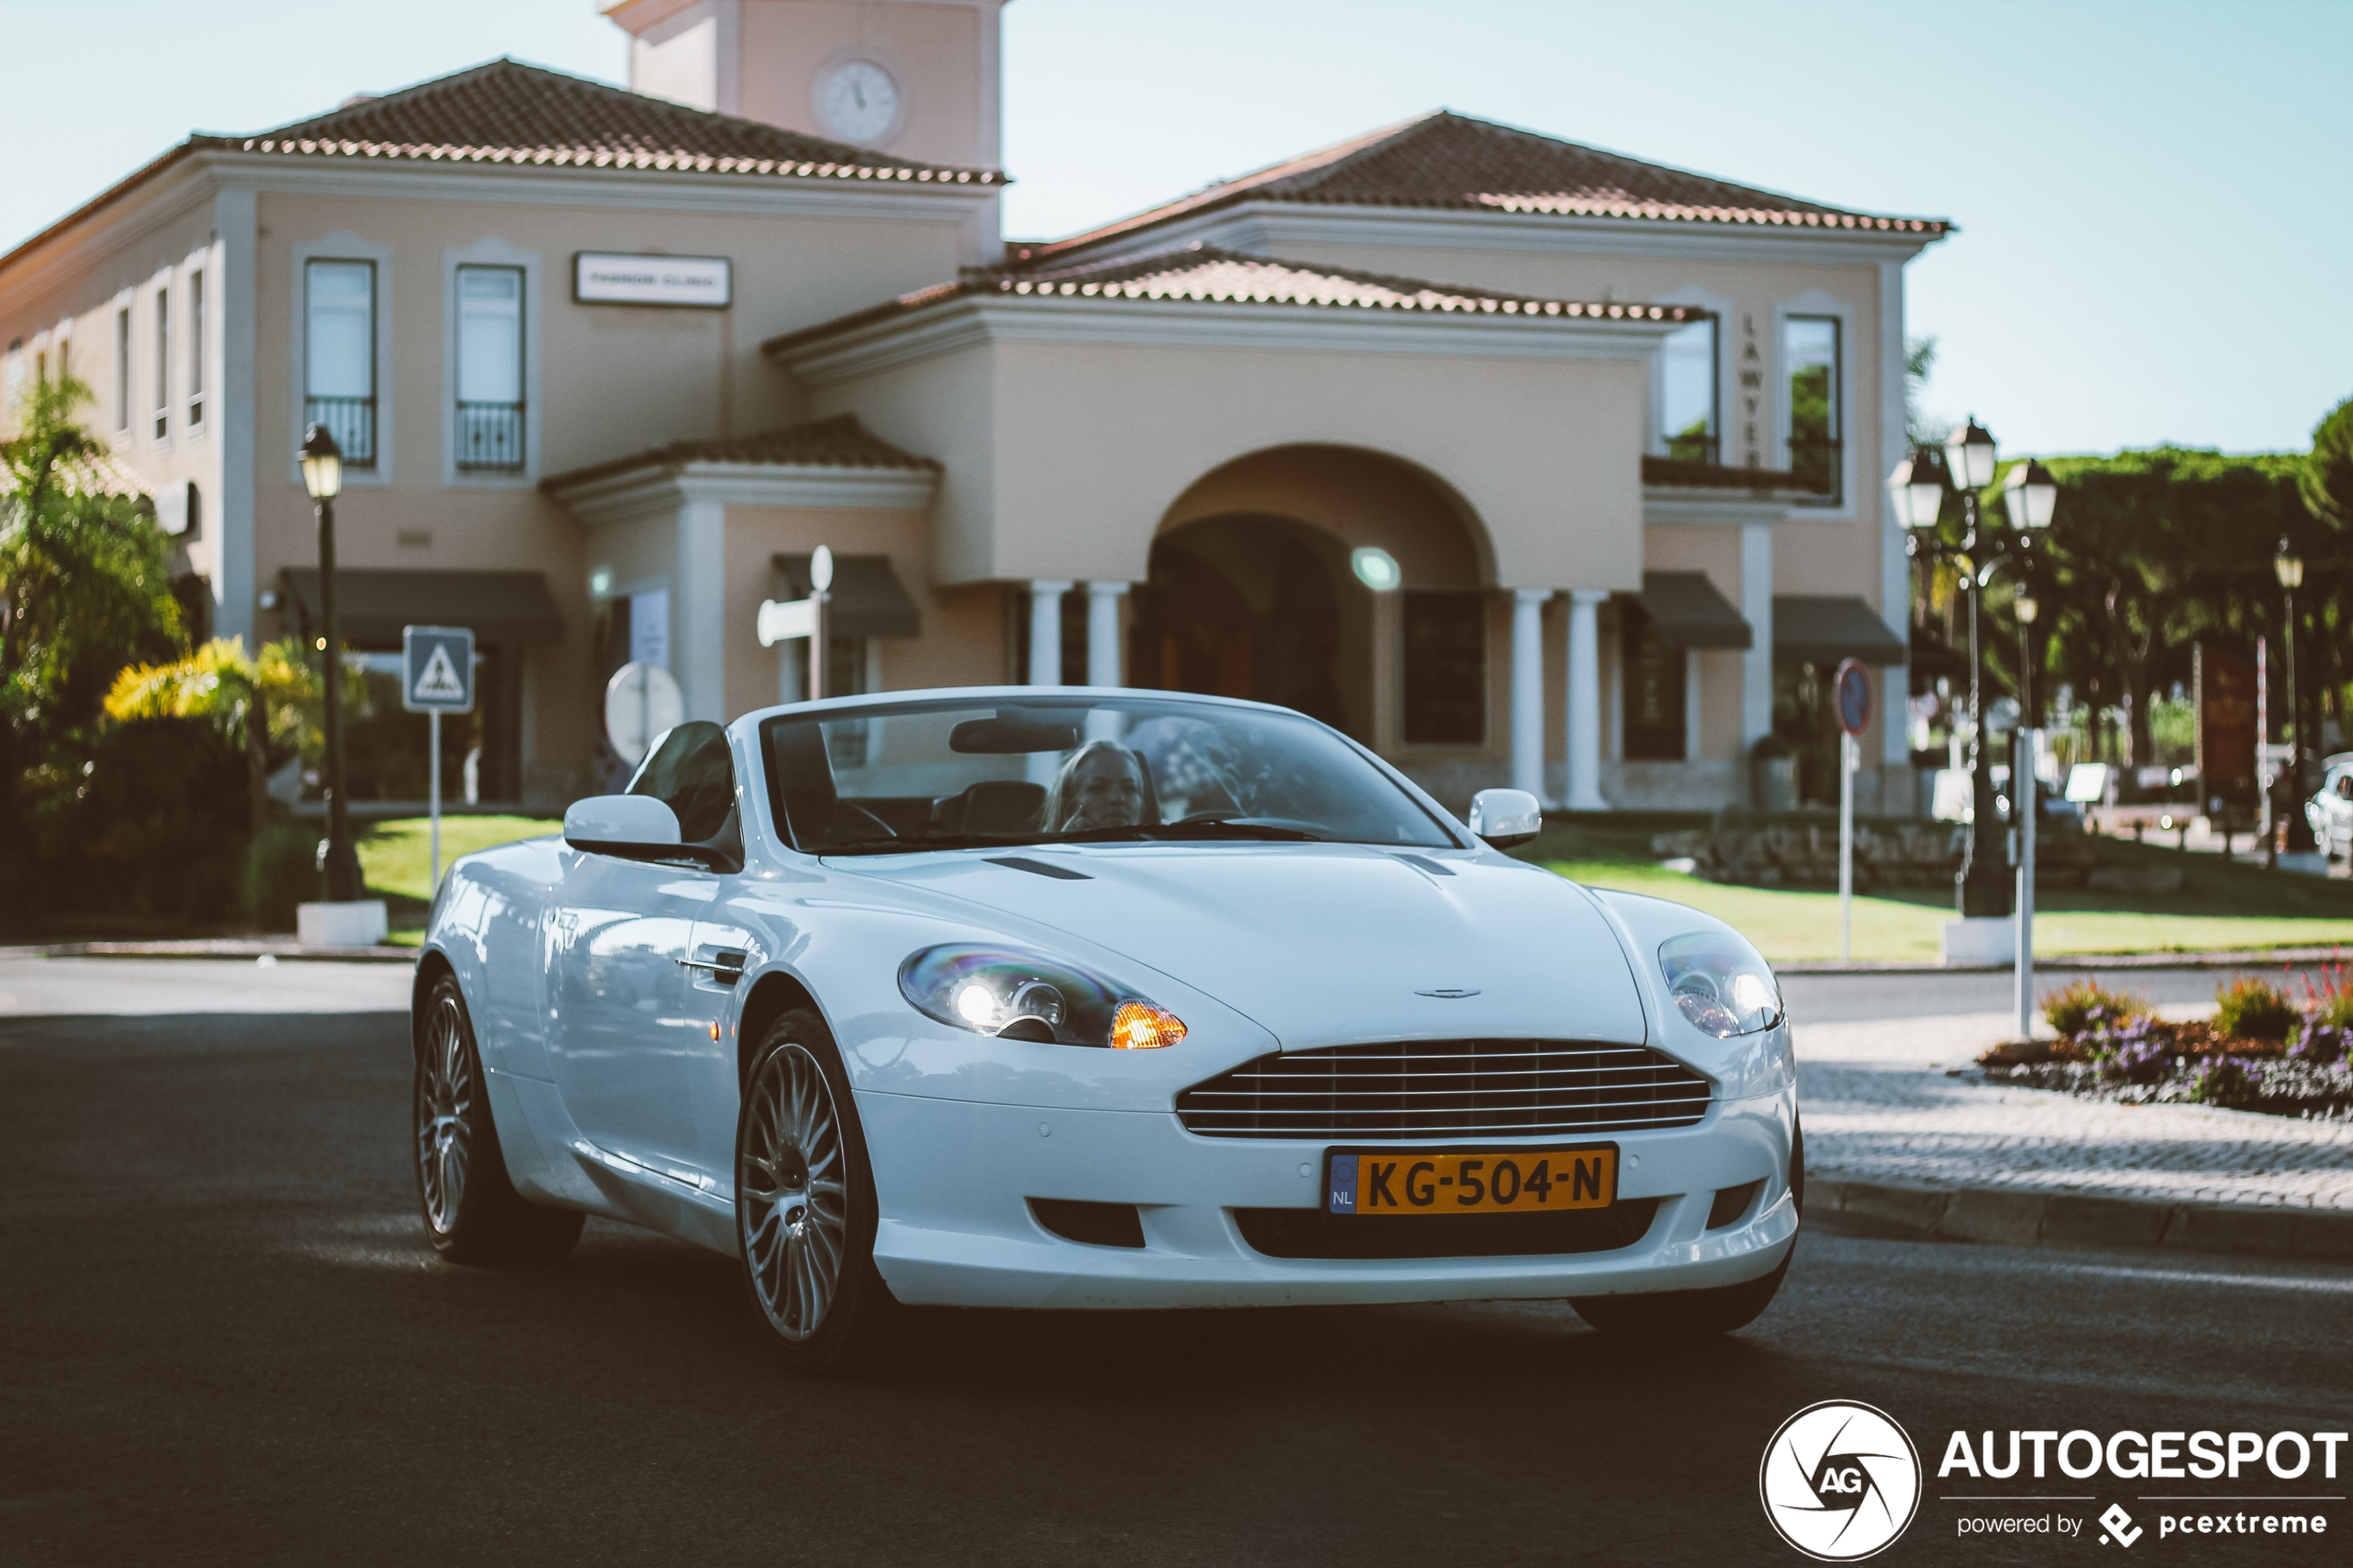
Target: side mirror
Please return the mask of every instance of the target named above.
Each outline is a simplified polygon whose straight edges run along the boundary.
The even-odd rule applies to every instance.
[[[574,802],[565,812],[563,827],[566,843],[576,849],[636,859],[664,859],[686,858],[679,820],[669,804],[653,797],[623,794],[591,797]]]
[[[1535,838],[1542,826],[1541,807],[1536,797],[1521,789],[1484,789],[1476,794],[1469,808],[1468,825],[1474,834],[1498,849],[1511,848]]]

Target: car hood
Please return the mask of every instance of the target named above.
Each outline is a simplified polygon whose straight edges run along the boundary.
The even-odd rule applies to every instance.
[[[1542,1037],[1642,1043],[1647,1038],[1642,1001],[1613,928],[1580,888],[1542,869],[1480,853],[1410,853],[1345,844],[1032,846],[992,857],[975,852],[828,859],[828,867],[988,907],[1072,935],[1178,979],[1252,1018],[1291,1050],[1367,1040],[1453,1037]],[[1131,972],[1120,977],[1148,990],[1151,975]],[[1009,860],[1065,873],[1045,875]]]

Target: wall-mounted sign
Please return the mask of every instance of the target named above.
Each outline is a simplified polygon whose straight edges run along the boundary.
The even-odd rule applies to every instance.
[[[721,308],[732,304],[731,261],[725,257],[658,256],[582,252],[574,257],[573,298],[583,304],[612,304]]]

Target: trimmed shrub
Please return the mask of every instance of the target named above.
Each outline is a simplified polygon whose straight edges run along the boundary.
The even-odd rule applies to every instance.
[[[272,823],[247,851],[244,868],[242,906],[246,918],[263,931],[292,931],[296,924],[296,905],[322,897],[322,879],[316,861],[320,829],[293,822]]]
[[[2043,1016],[2060,1035],[2071,1037],[2146,1015],[2149,1007],[2144,998],[2105,989],[2095,979],[2085,978],[2043,996]]]
[[[112,725],[101,732],[69,810],[68,848],[84,881],[64,902],[131,916],[208,922],[233,918],[246,836],[246,773],[244,754],[209,723],[193,718],[155,718]]]
[[[2214,1029],[2221,1036],[2273,1042],[2284,1041],[2301,1019],[2300,1011],[2286,992],[2260,978],[2247,977],[2227,983],[2218,989]]]

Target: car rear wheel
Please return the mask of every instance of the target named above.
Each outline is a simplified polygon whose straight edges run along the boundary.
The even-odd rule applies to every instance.
[[[422,1209],[434,1249],[454,1262],[480,1265],[538,1265],[560,1261],[576,1244],[585,1217],[581,1212],[532,1204],[517,1193],[509,1177],[487,1096],[484,1077],[468,1012],[456,977],[445,974],[435,984],[416,1025],[413,1105],[414,1148]]]
[[[1570,1304],[1589,1325],[1605,1334],[1629,1338],[1683,1338],[1728,1334],[1747,1326],[1766,1311],[1777,1295],[1791,1267],[1796,1243],[1793,1236],[1780,1263],[1769,1273],[1755,1280],[1705,1289],[1572,1298]],[[1794,1205],[1802,1215],[1805,1178],[1802,1127],[1794,1132],[1788,1180]]]
[[[789,1366],[811,1375],[841,1375],[870,1366],[882,1348],[896,1305],[873,1261],[878,1210],[869,1159],[839,1055],[821,1018],[811,1010],[794,1010],[778,1018],[761,1041],[745,1085],[735,1162],[738,1238],[748,1292]]]

